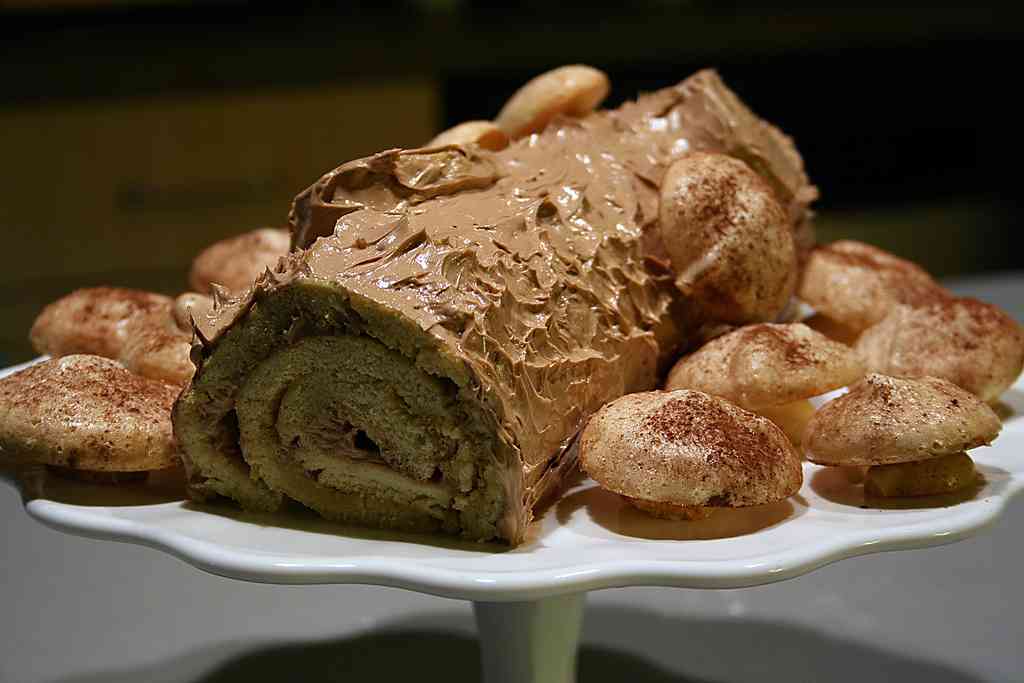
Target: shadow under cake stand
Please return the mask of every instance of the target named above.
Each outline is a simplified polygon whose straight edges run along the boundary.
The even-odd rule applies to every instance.
[[[724,510],[701,522],[671,522],[648,518],[585,479],[572,487],[533,524],[527,542],[518,548],[344,527],[301,513],[282,516],[245,513],[224,505],[200,505],[180,500],[180,483],[153,477],[147,483],[114,488],[61,480],[32,469],[8,480],[20,487],[28,515],[53,528],[80,536],[139,544],[165,551],[200,569],[229,578],[275,584],[367,584],[389,586],[473,602],[480,637],[484,678],[487,683],[563,683],[575,680],[575,663],[586,591],[631,586],[667,586],[699,589],[746,587],[792,578],[837,560],[869,553],[937,545],[957,541],[992,523],[1024,485],[1024,382],[1019,382],[1003,397],[1004,429],[994,446],[972,452],[985,481],[965,495],[889,502],[865,501],[863,491],[840,471],[804,464],[805,483],[798,495],[782,503],[741,510]]]

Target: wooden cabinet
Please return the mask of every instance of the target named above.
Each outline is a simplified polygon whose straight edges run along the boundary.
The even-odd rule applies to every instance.
[[[292,198],[321,174],[344,161],[391,147],[420,145],[436,133],[439,105],[434,84],[426,79],[405,82],[381,82],[311,88],[266,90],[258,94],[237,93],[168,96],[156,98],[55,103],[42,107],[24,106],[0,111],[0,148],[9,163],[0,190],[0,222],[7,236],[4,249],[12,256],[0,273],[0,284],[59,275],[69,276],[128,269],[185,268],[198,250],[214,240],[262,225],[284,225]],[[45,254],[45,258],[17,258],[32,253]]]

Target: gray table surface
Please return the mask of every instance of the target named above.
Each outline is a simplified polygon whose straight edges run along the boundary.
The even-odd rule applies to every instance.
[[[134,546],[81,539],[53,531],[27,518],[15,490],[0,486],[0,520],[6,551],[0,570],[0,681],[23,683],[233,682],[347,680],[476,682],[478,653],[470,604],[397,590],[364,586],[286,587],[248,584],[208,575],[157,551]],[[1020,586],[1024,555],[1019,539],[1024,528],[1024,500],[1018,499],[994,527],[973,538],[944,547],[869,556],[843,561],[790,581],[756,588],[714,591],[655,588],[610,589],[589,595],[580,660],[580,681],[896,681],[1024,681],[1024,593]],[[950,282],[957,291],[994,301],[1024,320],[1024,272]]]

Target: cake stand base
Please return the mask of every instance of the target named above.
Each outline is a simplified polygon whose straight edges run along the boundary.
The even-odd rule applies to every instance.
[[[576,662],[586,593],[579,593],[522,602],[473,602],[480,640],[483,678],[484,683],[574,683],[576,679]]]

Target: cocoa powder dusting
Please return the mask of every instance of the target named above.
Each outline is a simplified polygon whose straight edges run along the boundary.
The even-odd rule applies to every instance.
[[[695,392],[688,392],[686,396],[672,399],[644,419],[643,428],[656,434],[666,441],[677,441],[698,436],[709,465],[720,464],[724,459],[741,466],[754,468],[770,459],[773,449],[766,434],[753,429],[738,418],[739,408],[729,411],[720,402]],[[752,420],[757,418],[748,412]]]
[[[738,208],[736,199],[739,188],[737,181],[732,175],[718,175],[714,177],[702,177],[693,190],[693,201],[697,209],[695,213],[697,223],[706,229],[724,236],[737,226],[736,212]]]
[[[796,336],[790,332],[790,328],[781,325],[763,324],[745,328],[749,343],[754,348],[781,349],[781,355],[787,364],[795,366],[804,366],[822,362],[821,357],[815,353],[811,343],[805,338]]]

